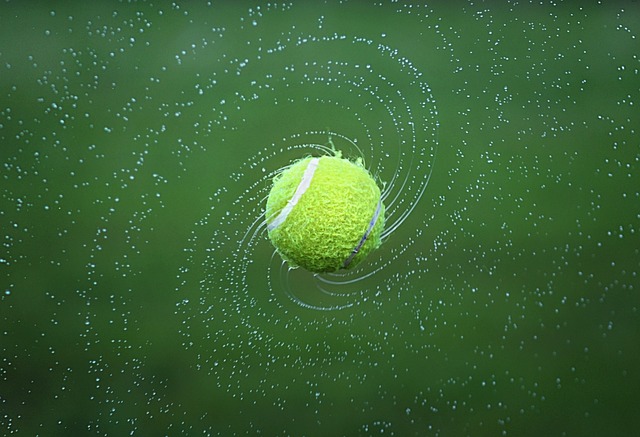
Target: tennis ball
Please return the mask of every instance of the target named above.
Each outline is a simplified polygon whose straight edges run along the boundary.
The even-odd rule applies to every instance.
[[[384,209],[379,188],[370,174],[363,166],[361,160],[354,162],[344,159],[337,152],[336,156],[306,157],[294,163],[276,176],[267,201],[265,214],[269,238],[281,256],[292,267],[299,266],[316,273],[331,272],[354,267],[381,244],[381,234],[384,227]]]

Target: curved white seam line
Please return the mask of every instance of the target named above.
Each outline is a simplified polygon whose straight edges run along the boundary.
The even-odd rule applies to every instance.
[[[376,209],[367,229],[356,247],[352,251],[348,258],[347,258],[343,264],[343,268],[347,268],[350,264],[355,256],[357,255],[368,238],[374,227],[377,222],[379,215],[381,211],[382,201],[380,196],[378,201]]]
[[[312,179],[319,162],[319,158],[313,158],[308,164],[304,172],[301,180],[292,198],[288,201],[286,206],[282,209],[278,215],[267,227],[268,231],[272,231],[282,224],[286,219],[303,194],[304,194],[310,185]]]

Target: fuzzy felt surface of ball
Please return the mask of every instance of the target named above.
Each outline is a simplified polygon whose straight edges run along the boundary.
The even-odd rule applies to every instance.
[[[354,162],[337,156],[307,157],[292,164],[276,176],[267,201],[265,214],[269,238],[280,255],[292,267],[302,267],[309,271],[317,273],[332,272],[356,266],[372,251],[380,246],[385,212],[380,189],[371,175],[359,160]]]

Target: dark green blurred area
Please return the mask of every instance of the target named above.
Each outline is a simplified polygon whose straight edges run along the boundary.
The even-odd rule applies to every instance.
[[[0,7],[0,222],[2,227],[0,326],[0,424],[6,435],[371,435],[632,435],[637,433],[640,400],[639,299],[640,240],[639,113],[640,74],[638,32],[640,13],[636,2],[542,4],[350,2],[233,3],[194,4],[4,2]],[[366,142],[367,135],[381,140],[370,148],[383,180],[391,180],[394,158],[411,152],[395,143],[400,135],[387,106],[376,103],[376,92],[399,90],[408,109],[391,107],[393,113],[431,114],[410,73],[419,70],[435,101],[438,127],[432,178],[416,209],[380,250],[379,257],[394,260],[373,279],[379,287],[354,308],[335,312],[309,311],[270,291],[266,269],[272,250],[264,237],[254,244],[249,273],[217,274],[225,263],[241,266],[244,260],[233,258],[269,187],[262,178],[299,156],[294,134],[330,129]],[[367,76],[370,96],[349,82],[369,62],[377,75]],[[192,252],[205,253],[205,262],[189,262]],[[216,285],[205,296],[198,293],[209,280]],[[375,43],[355,45],[354,37]],[[317,42],[296,44],[315,35]]]

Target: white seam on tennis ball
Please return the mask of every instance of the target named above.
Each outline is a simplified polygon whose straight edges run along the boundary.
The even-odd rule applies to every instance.
[[[282,224],[286,219],[303,194],[304,194],[310,185],[312,179],[319,162],[319,158],[312,158],[305,169],[301,180],[292,198],[288,201],[286,206],[282,209],[278,215],[267,227],[268,231],[272,231]]]
[[[356,247],[352,251],[348,258],[344,261],[343,268],[347,268],[347,266],[351,263],[353,259],[358,253],[368,238],[374,227],[379,217],[381,210],[381,197],[378,201],[376,209],[367,229]]]

